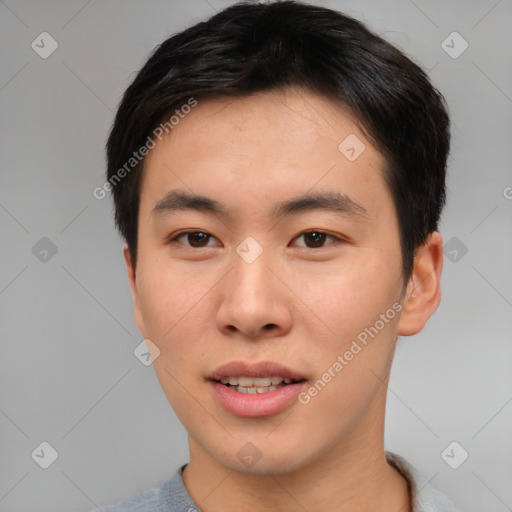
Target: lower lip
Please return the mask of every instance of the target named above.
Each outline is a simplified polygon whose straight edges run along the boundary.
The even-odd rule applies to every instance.
[[[283,411],[298,399],[297,398],[306,385],[306,382],[300,382],[284,386],[276,390],[258,394],[248,394],[235,391],[231,388],[225,385],[215,381],[210,381],[217,398],[222,406],[228,413],[241,417],[262,417],[275,415]]]

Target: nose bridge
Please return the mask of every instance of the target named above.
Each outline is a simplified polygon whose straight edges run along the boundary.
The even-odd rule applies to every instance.
[[[262,246],[256,245],[254,240],[247,240],[237,247],[232,259],[232,271],[226,276],[228,280],[217,315],[217,324],[219,329],[226,333],[238,332],[255,339],[273,334],[286,332],[290,329],[292,322],[292,315],[290,309],[290,301],[286,300],[284,293],[270,268],[275,264],[270,250],[263,250]]]
[[[271,281],[272,273],[267,269],[268,262],[269,250],[264,250],[262,246],[251,237],[247,237],[236,249],[236,253],[233,256],[233,266],[231,289],[233,294],[241,294],[246,296],[237,298],[241,299],[245,297],[245,301],[256,299],[263,300],[267,300],[271,299],[273,288]]]

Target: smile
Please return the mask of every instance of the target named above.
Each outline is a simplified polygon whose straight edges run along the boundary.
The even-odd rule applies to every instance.
[[[208,379],[217,402],[224,410],[233,415],[241,417],[257,417],[272,416],[278,414],[294,404],[297,400],[297,396],[307,384],[306,379],[303,375],[275,363],[269,362],[262,362],[255,364],[240,362],[233,362],[222,366],[210,374]]]
[[[279,376],[272,376],[253,378],[244,376],[236,377],[225,377],[220,380],[220,382],[230,388],[240,393],[251,394],[261,394],[277,390],[295,381],[291,379]]]

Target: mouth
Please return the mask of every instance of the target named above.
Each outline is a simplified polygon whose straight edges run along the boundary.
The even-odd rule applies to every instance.
[[[218,382],[239,393],[250,394],[262,394],[274,391],[289,385],[304,381],[304,379],[296,380],[280,376],[274,376],[258,377],[254,378],[246,376],[231,376],[222,378]]]
[[[271,416],[279,413],[293,404],[301,391],[305,388],[307,380],[304,376],[283,366],[276,363],[266,362],[252,364],[240,362],[234,362],[222,366],[212,373],[208,378],[218,403],[230,414],[241,417],[256,417]]]

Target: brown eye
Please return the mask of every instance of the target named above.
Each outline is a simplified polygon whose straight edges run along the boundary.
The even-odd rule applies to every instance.
[[[202,247],[208,244],[209,237],[210,236],[203,232],[193,232],[195,233],[191,233],[187,234],[187,239],[191,246],[196,247]]]
[[[206,232],[196,231],[191,231],[187,232],[183,232],[174,237],[171,241],[176,241],[181,244],[187,246],[191,247],[198,248],[206,247],[210,245],[215,245],[209,243],[214,237]]]
[[[311,231],[300,234],[296,240],[303,239],[305,243],[301,244],[296,244],[303,247],[314,248],[318,248],[323,247],[328,239],[332,239],[334,241],[338,240],[337,237],[328,234],[322,231]]]

